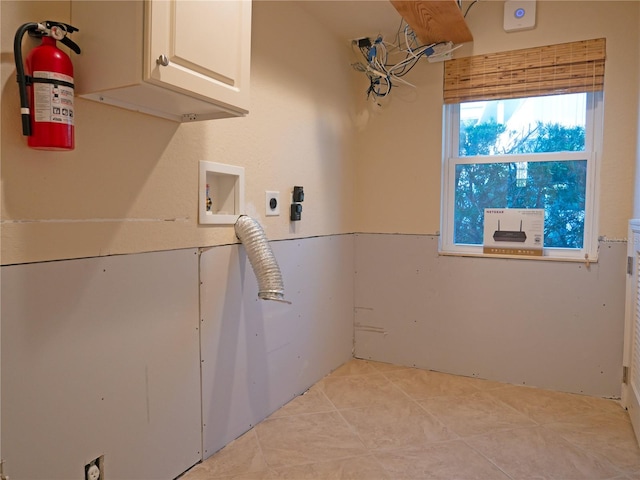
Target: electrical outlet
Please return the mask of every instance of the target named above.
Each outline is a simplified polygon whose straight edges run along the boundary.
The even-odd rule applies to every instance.
[[[279,191],[266,191],[266,216],[280,216],[280,208]]]
[[[452,59],[452,52],[462,46],[462,44],[456,46],[451,42],[447,42],[432,46],[433,53],[427,56],[427,60],[431,63],[447,61]]]
[[[89,463],[85,465],[85,471],[84,480],[105,480],[104,473],[104,456],[100,456],[94,460]]]
[[[86,475],[88,480],[99,480],[100,478],[100,470],[98,466],[94,464],[90,466],[87,470]]]

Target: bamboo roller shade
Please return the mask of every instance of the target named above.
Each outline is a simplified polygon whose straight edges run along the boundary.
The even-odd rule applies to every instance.
[[[472,101],[516,98],[603,90],[604,83],[605,53],[605,38],[596,39],[490,54],[455,59],[445,62],[444,75],[444,103],[448,104]]]

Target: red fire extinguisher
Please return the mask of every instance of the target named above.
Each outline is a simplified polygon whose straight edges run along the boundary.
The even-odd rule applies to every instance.
[[[79,30],[71,25],[52,21],[45,21],[40,23],[28,23],[21,26],[16,32],[14,44],[14,52],[20,96],[23,135],[28,136],[28,147],[44,150],[73,150],[75,146],[74,135],[74,91],[73,66],[69,57],[55,43],[59,41],[80,55],[80,48],[66,35]],[[26,74],[22,59],[22,40],[25,34],[42,39],[42,43],[31,51],[26,60]]]

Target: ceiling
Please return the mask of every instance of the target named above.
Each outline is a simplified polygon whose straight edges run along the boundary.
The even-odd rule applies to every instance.
[[[374,37],[381,33],[386,38],[394,36],[401,22],[401,17],[388,0],[297,0],[298,4],[338,37],[346,42],[363,37]]]

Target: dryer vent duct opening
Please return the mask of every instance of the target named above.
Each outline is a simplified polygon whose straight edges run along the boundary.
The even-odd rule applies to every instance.
[[[258,298],[265,300],[269,300],[282,301],[288,303],[284,299],[284,289],[282,276],[277,262],[264,232],[259,223],[251,217],[242,214],[235,223],[235,231],[238,238],[244,246],[251,265],[258,282]]]

